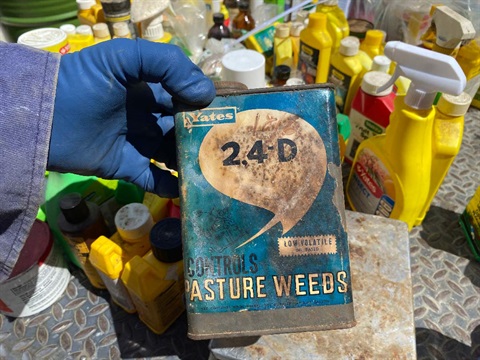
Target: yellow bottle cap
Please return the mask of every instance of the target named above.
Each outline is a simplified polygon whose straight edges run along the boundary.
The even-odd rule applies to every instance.
[[[472,100],[471,96],[464,92],[457,96],[450,95],[444,93],[439,100],[437,105],[437,109],[441,112],[447,115],[452,116],[463,116],[467,112],[469,107]]]
[[[383,31],[374,29],[366,31],[366,35],[363,43],[367,46],[380,46],[382,43],[383,39],[385,35]]]
[[[316,29],[320,29],[325,30],[326,28],[327,21],[327,17],[325,14],[321,13],[310,13],[308,19],[309,19],[308,24],[309,27],[312,27]]]

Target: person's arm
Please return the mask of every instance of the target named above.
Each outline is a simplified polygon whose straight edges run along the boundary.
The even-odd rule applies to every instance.
[[[0,200],[0,282],[7,279],[13,268],[36,216],[39,208],[43,201],[45,176],[57,79],[60,60],[60,55],[37,50],[14,44],[0,42]]]

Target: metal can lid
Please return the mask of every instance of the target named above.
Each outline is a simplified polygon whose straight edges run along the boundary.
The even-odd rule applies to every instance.
[[[40,49],[42,49],[56,45],[61,43],[66,40],[67,36],[63,30],[56,28],[41,28],[26,32],[18,37],[17,43],[29,46]]]
[[[177,218],[169,217],[161,220],[155,224],[150,233],[150,240],[153,254],[159,261],[170,263],[180,261],[183,257],[182,248],[181,225],[181,220]]]

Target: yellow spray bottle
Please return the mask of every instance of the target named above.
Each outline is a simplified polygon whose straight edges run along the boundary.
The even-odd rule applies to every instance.
[[[353,210],[365,213],[378,215],[404,221],[410,229],[416,224],[429,199],[431,185],[432,155],[432,137],[435,114],[433,103],[438,91],[459,96],[465,88],[466,78],[456,60],[450,56],[397,41],[387,43],[384,54],[397,64],[392,79],[377,91],[382,91],[393,84],[400,75],[410,78],[411,83],[406,95],[396,97],[394,107],[386,133],[369,138],[359,145],[346,186],[346,197]]]

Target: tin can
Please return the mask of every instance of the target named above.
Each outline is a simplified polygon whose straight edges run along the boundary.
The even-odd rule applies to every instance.
[[[176,118],[179,170],[188,334],[191,339],[205,339],[345,328],[355,325],[344,201],[333,86],[329,84],[234,91],[229,94],[218,94],[210,106],[198,111],[178,113]]]
[[[52,234],[46,223],[36,220],[21,252],[18,260],[9,279],[0,284],[0,312],[8,316],[17,317],[30,316],[36,314],[50,306],[58,300],[65,290],[70,280],[70,273],[67,267],[66,262],[60,250],[55,246]]]
[[[70,45],[67,39],[67,34],[63,30],[56,28],[41,28],[39,29],[32,30],[23,34],[18,38],[17,43],[48,51],[50,52],[59,53],[63,55],[70,51]]]

